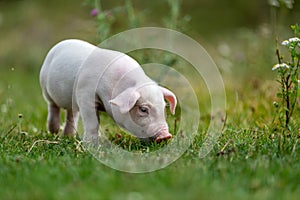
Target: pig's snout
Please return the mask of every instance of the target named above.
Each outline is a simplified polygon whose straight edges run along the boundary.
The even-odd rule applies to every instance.
[[[155,141],[158,143],[163,141],[168,140],[172,138],[172,135],[168,132],[163,131],[161,132],[156,136]]]
[[[164,127],[165,128],[160,129],[156,135],[154,137],[156,142],[160,142],[166,140],[168,140],[172,138],[172,136],[169,132],[168,128]]]
[[[169,133],[169,130],[167,124],[162,124],[161,126],[157,126],[157,124],[154,124],[150,126],[148,130],[155,130],[153,131],[147,131],[149,132],[153,135],[152,136],[143,138],[139,138],[143,141],[147,142],[152,141],[156,141],[158,143],[171,139],[173,137],[172,134]],[[158,127],[157,129],[153,128],[154,126]]]

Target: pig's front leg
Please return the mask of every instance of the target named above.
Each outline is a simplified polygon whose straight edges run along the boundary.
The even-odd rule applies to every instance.
[[[83,141],[88,144],[96,145],[97,147],[98,143],[99,133],[98,134],[99,126],[99,116],[95,106],[91,105],[90,106],[86,105],[82,105],[84,106],[80,108],[80,112],[83,124],[84,130],[84,134]]]
[[[83,143],[84,141],[87,145],[98,146],[99,140],[98,142],[99,135],[98,137],[99,123],[99,117],[97,107],[96,96],[97,84],[100,80],[99,81],[98,73],[94,73],[98,70],[96,69],[93,62],[93,56],[89,56],[89,58],[84,63],[82,67],[83,68],[80,72],[75,83],[74,90],[75,100],[79,110],[82,120],[84,130]]]

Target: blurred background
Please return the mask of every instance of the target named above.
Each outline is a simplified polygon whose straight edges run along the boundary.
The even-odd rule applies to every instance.
[[[180,21],[175,28],[194,38],[201,43],[224,70],[234,71],[230,67],[245,68],[239,65],[245,62],[248,67],[260,57],[268,53],[262,43],[269,42],[275,46],[275,36],[283,37],[285,33],[281,29],[289,30],[290,25],[296,23],[300,16],[300,6],[297,1],[289,0],[282,1],[278,0],[255,0],[251,1],[229,0],[187,0],[180,2],[179,13],[176,20]],[[0,0],[0,63],[1,73],[5,69],[25,69],[29,71],[35,71],[39,69],[43,59],[50,47],[59,41],[68,38],[79,38],[95,44],[100,42],[94,17],[90,15],[92,7],[88,1],[80,0],[66,0],[62,1],[56,0]],[[168,1],[158,0],[145,1],[139,0],[131,0],[133,11],[139,21],[135,26],[167,26],[166,19],[172,14]],[[132,27],[125,12],[110,13],[113,18],[111,35]],[[127,1],[113,0],[103,0],[102,9],[108,11],[125,5]],[[251,69],[246,69],[255,72],[256,66]],[[274,64],[270,60],[270,66],[264,66],[267,68]],[[249,54],[257,55],[249,58]]]

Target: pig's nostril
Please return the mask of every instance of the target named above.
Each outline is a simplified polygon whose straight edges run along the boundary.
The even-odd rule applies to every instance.
[[[172,135],[168,133],[168,134],[162,136],[158,136],[155,140],[157,143],[161,143],[160,142],[168,140],[172,138]]]

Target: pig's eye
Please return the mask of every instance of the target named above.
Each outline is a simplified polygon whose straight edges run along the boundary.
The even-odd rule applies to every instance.
[[[144,114],[149,114],[149,109],[148,108],[144,106],[140,106],[139,109],[140,112]]]

